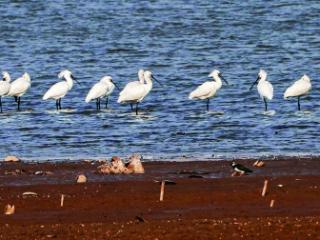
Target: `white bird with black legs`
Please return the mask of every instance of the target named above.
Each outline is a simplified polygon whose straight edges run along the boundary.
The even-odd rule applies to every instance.
[[[75,81],[79,83],[80,84],[72,74],[72,72],[68,70],[63,70],[58,74],[58,78],[60,79],[64,79],[64,80],[57,83],[56,83],[50,87],[48,91],[44,94],[43,99],[43,100],[52,99],[56,100],[56,108],[57,110],[61,110],[61,99],[72,89],[73,85],[73,81]]]
[[[303,75],[300,79],[294,82],[291,86],[287,88],[284,94],[284,99],[286,99],[290,97],[297,97],[298,99],[298,108],[299,112],[301,110],[300,103],[300,97],[308,95],[312,87],[311,83],[311,79],[306,75]]]
[[[101,102],[101,98],[106,98],[106,109],[108,105],[108,98],[114,90],[115,86],[116,87],[119,89],[115,83],[113,81],[111,76],[104,76],[98,83],[94,84],[92,88],[89,91],[85,99],[86,103],[88,103],[93,100],[96,100],[96,109],[99,110],[101,109],[100,102]]]
[[[2,80],[0,82],[0,110],[1,114],[3,112],[2,107],[2,97],[6,96],[9,93],[11,84],[10,85],[11,79],[11,78],[8,72],[4,71],[2,73]]]
[[[207,111],[209,111],[210,99],[215,96],[217,92],[222,86],[222,79],[228,86],[228,82],[223,77],[219,70],[214,69],[208,76],[211,80],[212,81],[207,81],[203,83],[203,84],[199,86],[193,91],[189,94],[189,99],[195,99],[206,100],[206,107]]]
[[[259,72],[258,76],[256,81],[251,85],[250,89],[251,91],[253,87],[256,83],[257,85],[257,89],[260,96],[263,100],[265,105],[265,111],[268,111],[268,105],[267,100],[272,100],[273,98],[273,88],[272,84],[268,81],[267,80],[267,73],[262,68]]]
[[[135,87],[136,86],[140,86],[145,83],[144,76],[144,69],[140,69],[138,72],[138,79],[140,80],[136,81],[133,81],[126,84],[126,85],[120,93],[120,95],[126,94],[126,93],[131,90],[130,89]],[[133,109],[133,102],[130,103],[131,109],[132,111]]]
[[[8,94],[8,96],[10,96],[14,97],[18,105],[17,108],[19,112],[20,109],[21,97],[25,94],[30,87],[31,85],[31,80],[30,76],[26,71],[22,76],[12,82],[10,86],[10,90]]]
[[[151,90],[153,86],[153,80],[157,81],[161,86],[161,84],[153,75],[151,71],[144,71],[144,79],[145,83],[137,82],[133,83],[128,86],[127,86],[120,92],[118,100],[118,103],[124,104],[125,103],[136,104],[136,115],[138,115],[138,107],[139,103],[143,101],[144,98],[148,95]]]

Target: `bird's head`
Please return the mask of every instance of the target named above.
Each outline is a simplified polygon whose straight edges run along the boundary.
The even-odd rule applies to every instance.
[[[266,80],[267,76],[267,74],[265,70],[261,69],[260,70],[258,76],[260,80]]]
[[[79,85],[80,83],[74,76],[70,70],[66,69],[64,70],[62,70],[58,75],[58,76],[61,80],[63,78],[67,80],[68,79],[70,79],[76,81]]]
[[[232,161],[231,165],[233,168],[236,164],[236,162],[234,161]]]
[[[6,71],[3,71],[2,74],[3,78],[1,79],[4,81],[10,82],[11,80],[10,74]]]
[[[223,77],[220,71],[216,69],[214,69],[208,76],[209,78],[213,78],[214,80],[218,79],[222,79],[228,86],[228,84],[227,80]]]
[[[308,77],[310,76],[307,76],[305,73],[302,77],[302,80],[310,82],[312,80]]]
[[[30,76],[26,71],[22,76],[25,80],[30,82],[31,80]]]
[[[144,79],[147,81],[155,80],[155,81],[160,84],[159,85],[163,86],[162,85],[159,81],[159,80],[156,79],[158,78],[155,78],[151,71],[147,71],[149,70],[145,71],[144,72]]]
[[[119,91],[120,89],[118,86],[113,80],[111,76],[105,76],[99,81],[105,84],[110,84],[110,83],[114,85]]]

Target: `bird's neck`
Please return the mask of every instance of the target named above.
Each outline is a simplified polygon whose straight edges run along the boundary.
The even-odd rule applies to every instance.
[[[218,88],[221,88],[222,84],[222,81],[220,77],[218,76],[214,76],[216,77],[213,77],[215,82],[217,83]]]
[[[66,76],[65,79],[67,83],[69,90],[71,90],[73,86],[73,81],[71,77],[70,76]]]

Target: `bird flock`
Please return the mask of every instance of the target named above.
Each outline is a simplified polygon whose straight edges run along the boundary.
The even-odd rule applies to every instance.
[[[98,82],[92,86],[85,98],[85,102],[88,103],[92,101],[96,101],[96,108],[99,112],[101,108],[101,101],[105,98],[105,107],[108,108],[108,99],[116,87],[120,92],[117,102],[121,104],[130,104],[132,112],[135,104],[135,112],[138,116],[138,106],[152,90],[154,80],[162,86],[162,85],[153,75],[151,71],[140,69],[138,72],[138,81],[133,81],[126,84],[124,88],[120,90],[119,86],[114,82],[111,76],[105,76]],[[2,98],[7,96],[14,97],[18,112],[20,109],[21,97],[26,93],[31,86],[31,79],[29,74],[25,73],[17,79],[11,82],[10,74],[6,71],[2,71],[2,81],[0,81],[0,109],[2,114]],[[209,111],[210,103],[210,99],[216,96],[217,92],[221,89],[223,80],[228,86],[228,81],[222,75],[219,70],[215,69],[208,76],[210,79],[199,86],[188,95],[190,100],[196,99],[206,101],[206,110]],[[58,75],[60,81],[51,86],[43,96],[43,100],[53,99],[56,103],[56,110],[62,110],[61,101],[72,88],[75,80],[79,85],[81,83],[75,78],[70,70],[63,70]],[[308,94],[311,89],[311,80],[307,75],[303,75],[301,78],[288,87],[284,93],[284,99],[292,97],[297,97],[298,105],[298,110],[301,110],[300,102],[300,98]],[[273,86],[267,79],[267,73],[262,68],[258,74],[257,80],[251,84],[250,91],[257,84],[257,90],[265,105],[265,111],[268,111],[268,101],[273,100]]]

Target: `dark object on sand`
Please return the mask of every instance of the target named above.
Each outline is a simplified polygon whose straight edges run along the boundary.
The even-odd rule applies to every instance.
[[[163,181],[166,185],[176,185],[176,182],[175,182],[171,180],[163,180]],[[155,183],[157,183],[161,184],[163,182],[158,180],[154,180]]]
[[[144,222],[142,223],[148,222],[141,216],[137,216],[134,218],[140,222]]]
[[[193,175],[189,175],[189,178],[203,178],[203,176],[199,175],[191,174]]]
[[[252,170],[240,164],[237,164],[237,163],[233,161],[231,165],[234,171],[238,173],[240,173],[240,175],[242,175],[247,174],[252,172]]]

